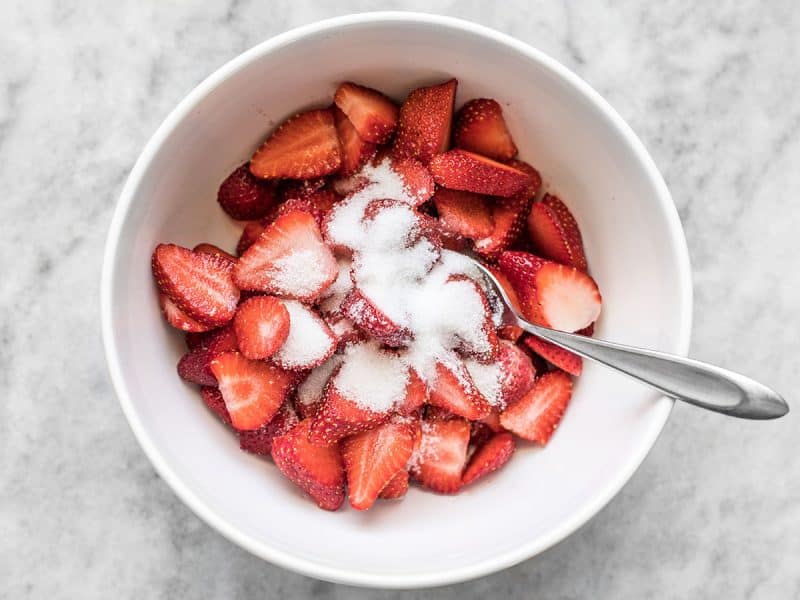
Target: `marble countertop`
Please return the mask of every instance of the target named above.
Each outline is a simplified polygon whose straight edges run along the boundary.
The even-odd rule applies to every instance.
[[[418,1],[401,2],[208,0],[203,2],[6,0],[0,4],[0,57],[0,207],[0,385],[0,599],[249,597],[400,598],[405,593],[358,590],[317,581],[273,567],[231,544],[195,517],[158,477],[136,442],[118,406],[105,369],[98,322],[98,286],[103,242],[118,193],[139,151],[170,109],[202,78],[235,55],[274,34],[325,17],[377,8],[422,9],[475,20],[530,42],[570,67],[602,93],[640,135],[667,179],[685,227],[693,263],[696,304],[693,355],[759,376],[792,398],[800,384],[797,308],[800,304],[797,234],[800,229],[800,68],[800,11],[792,1],[617,3]],[[800,598],[800,438],[796,413],[776,423],[739,422],[678,405],[654,450],[619,496],[577,533],[539,557],[477,581],[407,595],[422,598],[683,598],[687,597]]]

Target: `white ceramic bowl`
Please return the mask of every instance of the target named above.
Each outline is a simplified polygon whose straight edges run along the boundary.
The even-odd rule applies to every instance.
[[[125,413],[141,445],[161,476],[199,516],[238,545],[275,564],[325,580],[380,587],[417,587],[460,581],[502,569],[543,551],[581,526],[616,494],[648,453],[670,413],[671,401],[598,366],[587,364],[561,427],[545,449],[522,447],[506,468],[453,498],[413,489],[401,502],[381,502],[365,514],[348,509],[329,514],[305,499],[268,462],[240,452],[235,438],[202,406],[197,391],[177,378],[175,364],[183,350],[181,336],[170,330],[158,312],[149,258],[157,242],[168,241],[190,246],[206,240],[232,250],[240,228],[223,216],[214,198],[219,181],[250,154],[273,125],[300,108],[329,104],[337,82],[349,79],[382,89],[400,100],[412,88],[454,76],[459,80],[457,104],[474,97],[499,98],[522,158],[539,168],[547,184],[565,198],[580,223],[592,272],[603,292],[604,306],[597,336],[685,355],[691,328],[691,289],[688,253],[677,214],[661,176],[635,134],[597,93],[555,60],[512,38],[476,24],[438,16],[408,13],[373,13],[336,18],[296,29],[262,43],[226,64],[192,91],[166,119],[142,152],[121,195],[109,233],[102,279],[102,326],[110,374]]]

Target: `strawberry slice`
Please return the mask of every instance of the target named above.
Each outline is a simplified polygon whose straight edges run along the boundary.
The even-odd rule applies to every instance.
[[[401,347],[407,345],[413,339],[410,330],[396,323],[382,311],[376,305],[371,299],[358,288],[354,288],[347,294],[340,307],[342,314],[349,318],[358,328],[386,345],[393,347]]]
[[[336,510],[344,503],[345,491],[345,476],[341,454],[337,445],[316,445],[309,442],[308,437],[311,421],[307,419],[300,422],[287,433],[273,438],[271,451],[275,464],[284,475],[315,500],[318,506],[326,510]]]
[[[362,138],[352,123],[342,111],[335,107],[333,111],[335,124],[342,150],[342,163],[340,171],[341,176],[348,176],[358,172],[361,168],[376,152],[376,145]]]
[[[538,355],[560,369],[574,376],[579,376],[582,372],[582,358],[579,356],[552,343],[531,335],[524,338],[524,343]]]
[[[487,426],[491,432],[497,433],[498,432],[505,431],[500,422],[500,411],[495,407],[490,414],[478,421],[478,423]]]
[[[587,263],[582,241],[581,234],[575,219],[564,203],[554,195],[546,194],[541,201],[533,204],[527,222],[529,234],[534,247],[541,256],[562,264],[574,267],[581,271],[587,271]]]
[[[509,248],[518,238],[524,227],[525,221],[531,202],[522,193],[509,198],[497,198],[492,208],[492,214],[494,222],[494,229],[490,236],[475,241],[474,247],[477,254],[491,261],[496,260],[500,253]]]
[[[266,424],[255,430],[238,431],[240,447],[243,451],[253,454],[267,456],[271,454],[272,446],[272,442],[275,437],[283,435],[289,432],[299,421],[298,417],[294,409],[289,402],[285,402],[271,420]]]
[[[409,380],[404,399],[397,407],[397,412],[401,415],[412,415],[424,405],[428,399],[428,389],[425,383],[413,368],[409,368]]]
[[[237,311],[233,321],[240,352],[248,359],[264,359],[273,355],[284,343],[289,336],[290,322],[289,313],[282,301],[272,296],[257,296],[248,299],[241,303]]]
[[[334,96],[334,101],[336,105],[347,117],[362,139],[373,144],[382,144],[388,141],[397,125],[398,115],[398,108],[388,97],[376,90],[350,82],[343,82],[338,88]]]
[[[217,380],[211,369],[211,362],[221,353],[235,351],[239,348],[235,332],[231,325],[220,329],[209,332],[200,340],[199,344],[181,358],[177,366],[178,375],[184,380],[204,386],[217,386]]]
[[[279,216],[266,228],[257,241],[244,252],[233,270],[233,278],[240,289],[258,291],[285,296],[311,303],[331,285],[338,273],[336,259],[322,239],[318,225],[312,214],[301,210],[289,210]]]
[[[217,246],[209,243],[200,243],[195,246],[192,251],[196,253],[203,253],[217,256],[227,260],[233,265],[238,258],[223,250]]]
[[[398,119],[397,133],[392,154],[397,158],[415,158],[425,165],[429,163],[434,155],[446,151],[449,146],[455,97],[457,85],[457,79],[452,79],[441,84],[417,89],[411,92],[401,106]]]
[[[217,381],[231,419],[233,427],[239,430],[251,430],[260,428],[272,419],[288,395],[293,379],[291,375],[267,363],[248,359],[237,352],[225,352],[217,355],[212,361],[210,367]]]
[[[523,315],[531,322],[562,331],[574,332],[586,327],[599,318],[601,307],[601,295],[595,282],[590,276],[574,268],[542,259],[534,255],[523,252],[503,252],[499,259],[499,266],[517,291],[523,308]]]
[[[221,393],[217,387],[205,386],[201,388],[201,397],[205,405],[224,423],[229,426],[232,426],[231,419]]]
[[[528,163],[517,159],[512,159],[504,162],[509,166],[529,175],[529,184],[518,194],[528,199],[530,199],[536,196],[542,184],[542,179],[537,169],[536,169]]]
[[[266,225],[260,221],[252,221],[245,224],[236,247],[236,253],[240,258],[244,252],[257,241],[265,229]]]
[[[195,253],[188,249],[172,244],[158,244],[152,256],[152,271],[160,291],[168,296],[178,308],[192,318],[207,326],[216,327],[223,325],[233,318],[239,298],[239,291],[234,284],[231,276],[232,264],[227,260],[220,257],[204,253]]]
[[[435,379],[431,388],[428,401],[430,405],[446,409],[452,413],[466,418],[470,420],[476,420],[484,417],[490,413],[492,407],[478,390],[468,372],[462,364],[452,367],[437,362]]]
[[[405,185],[406,191],[410,197],[414,199],[414,206],[418,207],[428,200],[434,195],[435,187],[435,183],[433,177],[428,169],[418,160],[411,158],[390,158],[390,168],[399,175]]]
[[[507,277],[495,266],[488,265],[487,267],[499,282],[509,299],[513,308],[521,314],[522,308],[517,294]],[[515,342],[521,337],[524,331],[521,327],[514,325],[504,325],[497,329],[498,337]]]
[[[501,415],[500,419],[503,427],[523,438],[543,445],[547,443],[558,425],[571,398],[573,385],[570,376],[562,371],[551,371],[539,377],[531,390],[517,402],[506,409]]]
[[[323,109],[303,112],[282,123],[270,136],[254,154],[250,162],[250,171],[257,177],[265,179],[307,179],[327,175],[338,170],[341,164],[341,150],[334,122],[332,111]]]
[[[462,473],[467,461],[467,452],[470,436],[470,424],[462,419],[452,419],[449,420],[424,421],[422,425],[422,437],[417,455],[411,461],[413,476],[426,487],[436,492],[447,494],[457,493],[462,485]]]
[[[169,324],[173,327],[183,331],[196,333],[208,331],[210,327],[203,324],[189,316],[183,311],[164,293],[159,293],[159,304],[162,312]]]
[[[439,218],[440,227],[449,233],[457,236],[461,236],[474,240],[485,238],[491,235],[494,230],[494,221],[492,213],[492,206],[486,197],[469,192],[440,188],[436,193],[433,199]]]
[[[496,433],[478,448],[472,456],[462,476],[462,485],[467,485],[497,470],[509,461],[515,451],[515,444],[513,436],[509,433]]]
[[[515,402],[533,387],[536,375],[536,370],[528,354],[512,342],[502,340],[499,346],[497,362],[501,365],[500,387],[503,404],[509,405]]]
[[[245,163],[232,172],[220,185],[217,196],[217,200],[224,211],[231,217],[238,220],[251,220],[263,218],[269,209],[275,201],[275,185],[270,182],[265,182],[257,178],[250,172],[248,163]]]
[[[479,98],[468,101],[458,112],[454,131],[454,142],[457,147],[486,156],[499,161],[505,161],[514,157],[518,152],[504,120],[500,104],[493,99]]]
[[[409,488],[409,475],[407,470],[403,469],[397,472],[381,491],[378,497],[382,499],[398,499],[405,496]]]
[[[336,387],[335,376],[327,386],[324,402],[313,419],[310,427],[309,440],[316,444],[333,444],[344,438],[373,428],[387,421],[390,416],[390,412],[380,413],[362,407],[345,397]]]
[[[322,364],[332,355],[336,348],[337,338],[324,321],[314,310],[296,301],[286,299],[283,303],[289,317],[288,335],[277,351],[272,355],[271,360],[283,369],[295,371],[302,371],[313,368]]]
[[[447,188],[468,191],[481,194],[505,197],[510,197],[524,189],[530,182],[530,176],[526,173],[483,156],[462,149],[454,149],[442,154],[436,155],[431,159],[429,167],[436,183]]]
[[[410,424],[399,421],[392,421],[348,438],[343,442],[342,453],[347,479],[349,501],[353,508],[364,511],[372,506],[380,493],[399,471],[403,469],[411,456],[415,437],[414,429]]]
[[[304,211],[312,214],[319,228],[321,228],[326,216],[339,198],[334,191],[327,189],[321,189],[301,197],[288,199],[281,204],[275,206],[273,210],[263,221],[267,225],[271,223],[280,216],[292,211],[297,210]]]
[[[458,348],[463,354],[485,363],[493,361],[496,355],[498,346],[498,340],[492,317],[491,307],[483,290],[476,281],[464,275],[456,274],[450,276],[445,287],[445,293],[451,293],[454,286],[463,286],[470,290],[477,298],[483,308],[483,321],[479,329],[472,323],[466,324],[453,332],[458,341]],[[467,301],[467,296],[460,293],[451,297],[457,301]]]

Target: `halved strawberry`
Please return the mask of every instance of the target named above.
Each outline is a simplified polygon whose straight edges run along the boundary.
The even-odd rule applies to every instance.
[[[436,155],[431,159],[429,167],[436,183],[446,188],[462,190],[483,194],[505,197],[512,196],[525,188],[530,183],[530,176],[526,173],[478,154],[459,149],[454,149],[442,154]]]
[[[503,252],[499,259],[499,266],[517,291],[522,305],[524,316],[534,323],[562,331],[572,332],[585,328],[599,317],[601,306],[601,296],[596,284],[590,276],[574,268],[542,259],[534,255],[522,252]]]
[[[316,445],[309,442],[308,437],[311,421],[307,419],[300,422],[287,433],[273,438],[271,451],[274,462],[283,474],[314,499],[320,508],[327,510],[336,510],[344,503],[345,489],[345,476],[341,454],[337,444],[331,445]]]
[[[454,142],[457,147],[486,156],[499,161],[509,160],[517,154],[517,149],[504,120],[500,104],[493,99],[479,98],[468,101],[457,113],[454,133]]]
[[[497,470],[509,461],[515,450],[515,444],[513,436],[509,433],[497,433],[481,445],[472,456],[462,476],[462,485],[467,485]]]
[[[562,371],[551,371],[539,377],[531,390],[517,402],[506,409],[500,416],[501,424],[508,430],[525,439],[545,445],[557,427],[571,398],[573,384],[569,375]]]
[[[398,108],[388,97],[376,90],[350,82],[343,82],[338,88],[334,96],[334,101],[336,105],[348,118],[360,137],[368,142],[379,144],[387,142],[391,136],[396,126],[398,118]]]
[[[362,138],[352,123],[342,111],[334,106],[333,111],[335,124],[342,150],[342,164],[340,170],[341,176],[348,176],[359,171],[364,164],[376,153],[376,145]]]
[[[434,86],[419,88],[411,92],[401,106],[398,119],[397,133],[392,154],[397,158],[415,158],[426,166],[434,155],[446,151],[449,145],[457,80],[452,79]]]
[[[290,326],[289,313],[281,299],[271,296],[257,296],[248,299],[241,303],[234,318],[234,324],[240,352],[246,357],[252,359],[264,359],[273,355],[284,343],[288,337]]]
[[[409,379],[404,399],[396,408],[397,412],[401,415],[411,415],[421,408],[426,402],[428,398],[428,389],[425,383],[413,368],[409,368]]]
[[[238,242],[237,244],[236,251],[237,256],[241,257],[247,249],[255,243],[264,231],[266,227],[265,223],[258,221],[252,221],[245,224]]]
[[[262,218],[275,201],[275,185],[270,182],[266,182],[257,178],[250,172],[248,163],[245,163],[232,172],[220,185],[217,196],[217,200],[224,211],[233,218],[239,220],[250,220]]]
[[[164,293],[159,293],[159,304],[165,318],[172,327],[188,332],[193,332],[195,333],[208,331],[212,328],[205,325],[194,319],[183,311]]]
[[[267,139],[251,158],[250,170],[255,176],[266,179],[290,178],[295,179],[308,179],[330,174],[338,170],[341,164],[341,150],[331,110],[322,109],[303,112],[282,123]]]
[[[238,341],[233,327],[231,325],[207,333],[196,347],[192,349],[179,360],[177,367],[177,372],[182,379],[205,386],[217,386],[217,380],[211,369],[211,363],[220,353],[238,350]]]
[[[377,307],[375,303],[358,288],[353,288],[342,302],[340,310],[346,316],[358,327],[366,333],[387,345],[394,347],[406,346],[413,338],[410,330],[396,323]]]
[[[528,163],[517,159],[512,159],[504,162],[505,164],[517,170],[527,174],[529,177],[528,185],[518,193],[528,199],[530,199],[536,196],[542,184],[542,179],[538,170]]]
[[[553,365],[570,374],[578,377],[582,372],[582,358],[579,356],[552,343],[535,336],[529,335],[524,338],[524,342],[530,349]]]
[[[318,226],[321,228],[326,216],[339,198],[335,192],[329,189],[321,189],[297,198],[290,198],[281,204],[275,206],[273,211],[262,221],[266,224],[270,224],[278,217],[291,211],[298,210],[308,212],[313,215]]]
[[[233,264],[237,261],[237,257],[223,250],[217,246],[209,243],[200,243],[195,246],[192,251],[196,253],[202,253],[215,255],[227,260]]]
[[[291,375],[273,366],[261,361],[254,361],[246,358],[237,352],[224,352],[216,356],[211,363],[211,370],[217,380],[233,425],[237,430],[256,430],[270,421],[283,403],[289,392],[293,379]]]
[[[436,376],[430,391],[428,400],[429,404],[443,408],[455,414],[471,420],[479,419],[489,414],[491,410],[491,406],[478,390],[466,369],[461,365],[451,367],[438,362],[436,366]]]
[[[399,421],[390,421],[371,430],[360,433],[346,439],[342,446],[342,455],[347,477],[349,502],[356,510],[366,510],[372,506],[380,493],[398,472],[403,469],[411,456],[414,440],[414,430],[410,424]]]
[[[409,474],[407,470],[403,469],[397,472],[381,491],[378,497],[382,499],[398,499],[405,496],[409,488]]]
[[[314,417],[310,427],[309,440],[316,444],[330,444],[335,443],[344,438],[373,428],[387,421],[390,416],[390,412],[380,413],[362,407],[345,397],[336,387],[333,377],[326,388],[325,398],[322,405]]]
[[[271,360],[283,369],[295,371],[302,371],[314,368],[325,362],[335,351],[337,343],[336,337],[322,318],[311,308],[293,300],[284,300],[283,304],[288,313],[289,319],[288,335],[277,351],[271,356]]]
[[[522,313],[522,308],[517,294],[507,277],[496,266],[488,265],[487,267],[492,273],[501,285],[507,296],[512,306],[517,312]],[[521,327],[514,325],[503,325],[497,329],[498,337],[515,342],[521,337],[524,331]]]
[[[159,289],[171,299],[179,309],[194,319],[210,327],[222,326],[233,318],[239,298],[239,291],[233,282],[231,275],[232,265],[229,261],[218,256],[202,253],[195,253],[188,249],[172,244],[158,244],[152,256],[152,270]]]
[[[224,423],[229,426],[232,426],[231,419],[221,393],[217,387],[205,386],[201,388],[201,397],[205,405]]]
[[[475,241],[474,247],[477,254],[491,261],[496,260],[500,253],[509,248],[516,241],[523,229],[530,204],[530,199],[523,194],[518,194],[509,198],[496,198],[492,208],[492,214],[494,222],[494,229],[490,236]]]
[[[439,225],[449,233],[475,240],[490,236],[494,229],[494,222],[490,200],[483,196],[470,192],[440,188],[436,193],[433,199],[439,218]]]
[[[529,357],[524,351],[515,344],[505,340],[501,340],[499,347],[497,361],[501,366],[500,386],[503,403],[509,406],[530,390],[534,383],[536,375],[536,370]]]
[[[467,461],[467,452],[470,436],[470,424],[463,419],[424,421],[422,425],[422,437],[416,460],[412,459],[412,473],[416,479],[426,487],[439,493],[450,494],[457,492],[462,487],[462,473]]]
[[[253,430],[238,431],[240,447],[243,451],[254,454],[267,456],[271,454],[272,442],[275,437],[288,433],[299,421],[298,417],[290,402],[284,402],[280,409],[269,422],[257,429]]]
[[[554,195],[546,194],[542,200],[533,204],[527,220],[528,230],[532,242],[538,253],[545,258],[574,267],[582,271],[587,271],[587,263],[582,241],[581,234],[576,221],[570,211],[562,201]]]
[[[434,195],[435,187],[435,183],[433,177],[428,169],[418,160],[411,158],[390,158],[390,168],[397,173],[403,181],[407,193],[414,201],[414,206],[420,206]]]
[[[244,252],[233,270],[233,278],[240,289],[266,292],[298,299],[307,302],[312,302],[329,287],[336,277],[338,270],[335,257],[322,239],[318,225],[311,213],[300,210],[290,210],[280,215],[266,228],[257,241]]]

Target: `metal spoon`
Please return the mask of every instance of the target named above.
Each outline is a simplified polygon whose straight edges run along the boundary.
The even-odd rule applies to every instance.
[[[775,391],[745,376],[708,364],[674,355],[596,339],[571,333],[567,333],[536,325],[524,319],[513,307],[502,286],[490,271],[475,259],[469,257],[494,288],[505,307],[503,318],[505,324],[518,326],[530,333],[581,356],[598,362],[636,379],[671,397],[705,409],[740,418],[755,419],[772,419],[788,414],[789,408],[785,400]]]

